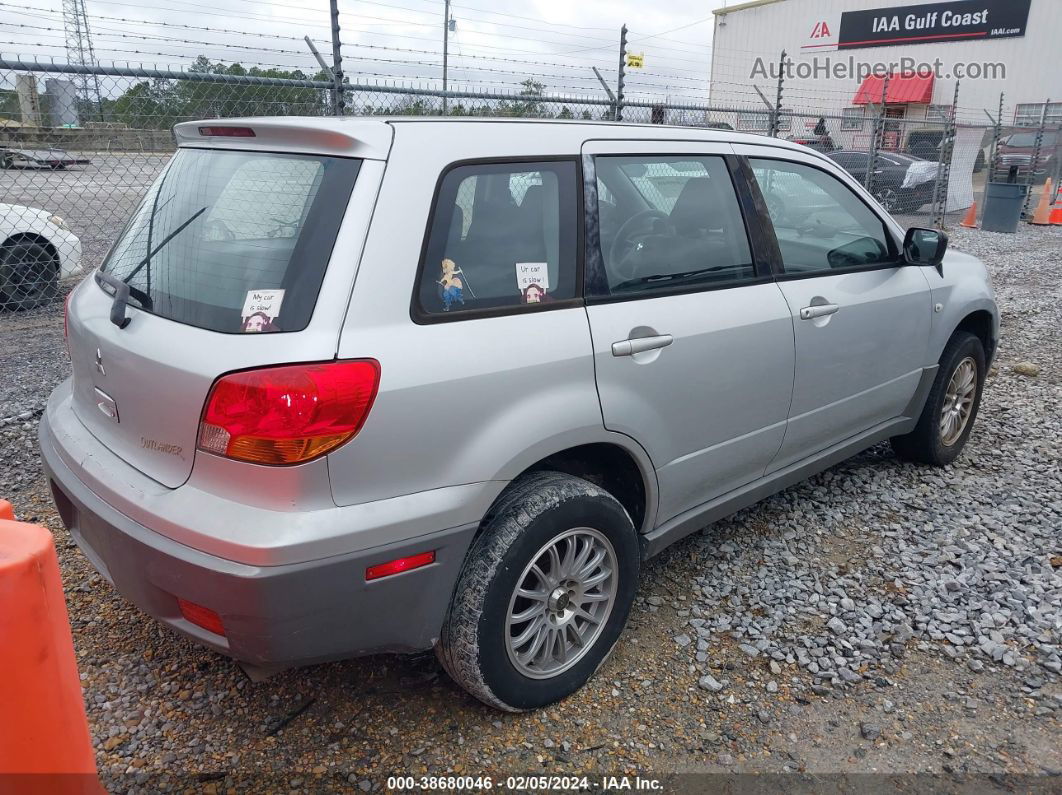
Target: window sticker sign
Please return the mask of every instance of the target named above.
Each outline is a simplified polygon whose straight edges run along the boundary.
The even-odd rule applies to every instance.
[[[285,290],[281,289],[264,289],[262,290],[251,290],[247,292],[244,305],[241,314],[241,330],[246,333],[257,333],[280,330],[275,326],[275,320],[279,315],[284,296]]]
[[[536,263],[516,263],[516,269],[517,285],[525,303],[539,303],[546,299],[546,292],[549,288],[549,281],[548,264],[544,262]]]
[[[954,0],[950,1],[842,12],[837,44],[840,49],[873,47],[934,42],[1019,37],[1025,35],[1031,0]]]

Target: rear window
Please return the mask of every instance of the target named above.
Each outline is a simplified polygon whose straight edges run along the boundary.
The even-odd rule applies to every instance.
[[[234,333],[299,331],[306,327],[312,314],[331,252],[361,161],[319,156],[196,149],[180,149],[150,190],[101,268],[130,284],[134,304],[161,317],[214,331]]]

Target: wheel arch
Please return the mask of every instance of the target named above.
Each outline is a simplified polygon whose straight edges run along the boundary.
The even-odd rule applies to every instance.
[[[0,252],[5,252],[10,248],[22,242],[34,242],[40,244],[49,254],[57,268],[61,266],[61,259],[55,245],[45,236],[36,232],[16,232],[8,235],[0,245]]]
[[[585,479],[608,491],[627,511],[636,530],[641,534],[651,531],[655,521],[658,493],[655,469],[646,452],[631,439],[621,434],[610,434],[610,439],[587,441],[539,455],[535,461],[526,465],[516,474],[493,502],[481,524],[481,528],[486,525],[494,509],[514,486],[529,475],[544,471],[557,471]]]
[[[981,342],[984,349],[986,362],[991,362],[994,358],[996,342],[995,333],[995,322],[992,313],[985,309],[977,309],[965,315],[960,321],[952,333],[952,337],[957,332],[962,331],[970,333],[977,337]]]

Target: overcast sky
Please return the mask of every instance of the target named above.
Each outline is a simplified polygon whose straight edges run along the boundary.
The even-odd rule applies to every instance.
[[[615,81],[620,26],[629,25],[629,52],[645,54],[645,68],[628,70],[627,95],[704,101],[707,93],[714,9],[725,4],[720,0],[667,0],[660,2],[612,0],[455,0],[450,8],[456,27],[450,38],[450,87],[513,90],[528,76],[544,84],[549,94],[602,93],[591,68],[596,65],[612,86]],[[318,68],[300,37],[310,35],[327,59],[331,59],[328,0],[291,0],[284,3],[254,0],[85,0],[97,60],[180,66],[202,53],[215,60],[297,68],[311,74]],[[345,72],[353,82],[397,81],[437,87],[441,77],[443,0],[339,0]],[[0,52],[62,61],[66,60],[60,0],[0,0]]]

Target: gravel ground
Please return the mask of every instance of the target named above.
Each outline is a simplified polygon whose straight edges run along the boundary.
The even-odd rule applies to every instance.
[[[531,715],[501,715],[480,704],[451,684],[432,657],[375,657],[290,671],[258,685],[245,680],[232,663],[163,629],[121,600],[75,549],[51,506],[35,449],[35,427],[47,393],[67,372],[59,308],[0,317],[0,445],[0,493],[11,497],[21,517],[46,523],[56,534],[90,721],[103,780],[114,791],[202,788],[379,790],[393,774],[578,773],[668,775],[679,773],[802,773],[819,786],[836,774],[857,788],[880,786],[883,774],[926,774],[929,787],[1053,789],[1062,773],[1060,648],[1062,635],[1062,229],[1024,228],[1014,237],[953,229],[952,246],[982,257],[992,269],[1003,314],[1003,340],[971,443],[957,463],[940,471],[900,463],[881,445],[675,545],[647,564],[627,632],[596,678],[576,697]],[[1013,371],[1021,361],[1036,365],[1036,377]]]

